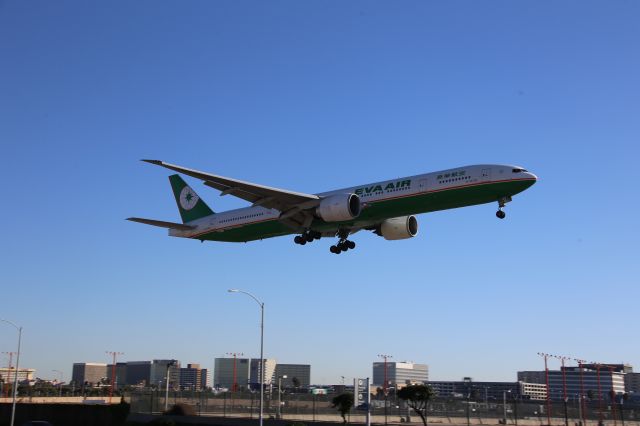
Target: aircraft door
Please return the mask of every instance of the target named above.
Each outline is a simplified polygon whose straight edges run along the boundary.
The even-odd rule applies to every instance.
[[[485,169],[482,169],[481,175],[482,181],[487,181],[491,179],[491,169],[489,168]]]
[[[419,182],[419,191],[422,192],[426,192],[427,190],[427,179],[421,179]]]

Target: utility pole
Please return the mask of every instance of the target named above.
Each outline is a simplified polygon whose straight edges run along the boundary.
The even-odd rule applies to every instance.
[[[105,351],[105,353],[112,356],[112,362],[111,380],[109,394],[109,404],[113,403],[112,402],[112,398],[115,385],[116,375],[116,360],[118,355],[124,355],[124,352],[110,351]]]
[[[394,357],[391,355],[383,354],[379,354],[378,357],[384,359],[384,375],[383,392],[385,399],[384,416],[385,414],[385,425],[387,425],[388,405],[388,390],[387,386],[388,384],[387,371],[387,367],[388,359]]]
[[[544,358],[546,383],[547,397],[546,403],[547,419],[548,421],[547,426],[551,426],[551,395],[549,383],[549,378],[548,359],[551,355],[545,353],[537,352],[538,355]]]

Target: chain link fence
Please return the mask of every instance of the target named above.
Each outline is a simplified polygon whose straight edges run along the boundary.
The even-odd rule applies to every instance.
[[[640,407],[636,404],[612,404],[607,401],[585,401],[582,407],[577,401],[569,401],[565,406],[564,402],[553,401],[550,412],[547,416],[546,401],[531,401],[483,402],[461,399],[443,399],[435,398],[428,403],[427,410],[428,417],[440,418],[452,423],[462,424],[466,423],[481,424],[486,420],[494,424],[500,423],[517,424],[517,420],[526,420],[528,424],[548,425],[548,418],[552,418],[552,424],[564,424],[565,416],[568,424],[572,426],[581,424],[581,418],[596,426],[599,422],[620,426],[640,420]],[[258,418],[260,396],[258,392],[228,392],[215,395],[211,393],[201,392],[169,392],[168,407],[178,404],[188,404],[199,416]],[[341,421],[337,409],[333,407],[331,401],[335,394],[321,395],[283,392],[279,401],[277,391],[272,394],[265,394],[264,407],[264,418],[282,418],[292,420],[323,421]],[[404,402],[390,395],[385,399],[382,395],[372,399],[370,409],[371,415],[379,419],[383,418],[391,422],[404,421],[414,413]],[[130,394],[131,411],[135,413],[154,414],[163,413],[165,406],[165,391],[140,391]],[[357,422],[364,419],[365,411],[362,407],[354,407],[349,414],[351,422]]]

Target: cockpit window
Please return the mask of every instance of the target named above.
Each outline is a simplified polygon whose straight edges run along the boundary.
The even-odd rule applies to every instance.
[[[511,172],[516,173],[527,172],[527,170],[519,168],[515,168],[511,170],[513,171]]]

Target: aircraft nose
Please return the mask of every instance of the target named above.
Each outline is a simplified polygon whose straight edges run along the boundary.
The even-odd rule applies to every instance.
[[[526,172],[527,177],[534,180],[534,184],[538,179],[538,177],[534,174],[530,172]]]

